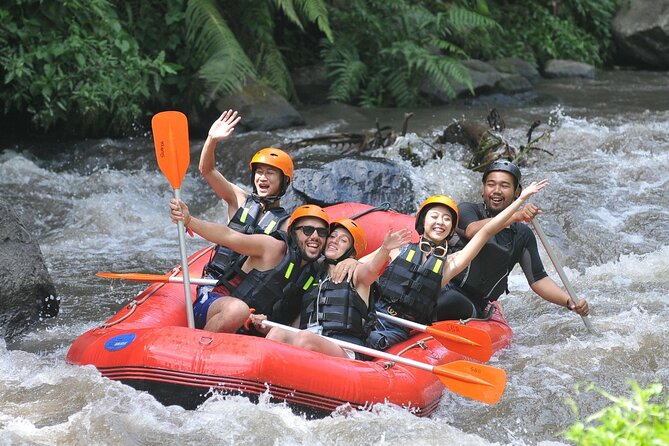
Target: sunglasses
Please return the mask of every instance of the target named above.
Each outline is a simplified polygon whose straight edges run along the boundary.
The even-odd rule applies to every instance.
[[[329,228],[317,227],[306,225],[302,225],[304,226],[299,226],[294,228],[295,232],[296,231],[301,229],[304,235],[308,237],[312,235],[315,231],[319,237],[323,238],[327,237],[329,232]]]
[[[439,245],[438,246],[434,246],[430,243],[426,241],[421,241],[419,244],[419,248],[422,253],[429,255],[433,255],[438,258],[444,258],[447,253],[447,248],[443,246]]]

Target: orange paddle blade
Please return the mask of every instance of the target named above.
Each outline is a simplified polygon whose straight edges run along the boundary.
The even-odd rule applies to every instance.
[[[437,323],[426,327],[425,332],[431,335],[443,345],[450,350],[483,362],[488,361],[492,355],[492,342],[489,334],[484,330],[455,322],[446,321]]]
[[[176,111],[166,111],[155,114],[152,119],[152,127],[154,142],[158,164],[160,169],[174,189],[179,189],[189,165],[190,155],[187,118],[183,113]]]
[[[96,276],[105,278],[120,279],[136,281],[143,282],[160,282],[169,283],[169,276],[163,275],[154,274],[138,273],[123,273],[101,272],[97,272]]]
[[[466,361],[457,361],[433,367],[433,371],[447,388],[452,391],[466,397],[490,404],[496,404],[501,398],[506,385],[506,374],[504,370],[498,368]]]

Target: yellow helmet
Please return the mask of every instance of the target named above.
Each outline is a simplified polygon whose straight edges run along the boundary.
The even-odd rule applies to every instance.
[[[459,217],[459,213],[457,203],[449,197],[444,195],[433,195],[425,200],[420,206],[416,215],[416,221],[415,228],[418,234],[423,234],[424,230],[424,219],[428,209],[435,205],[442,205],[446,207],[452,215],[452,226],[447,238],[451,237],[458,223]]]
[[[353,244],[354,258],[358,259],[364,255],[367,246],[366,235],[362,227],[356,222],[348,218],[340,218],[330,224],[330,233],[339,226],[345,228],[351,235],[353,239]]]

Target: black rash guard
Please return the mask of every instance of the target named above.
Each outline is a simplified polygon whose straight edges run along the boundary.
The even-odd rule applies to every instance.
[[[530,285],[547,276],[538,251],[536,239],[530,228],[525,223],[514,223],[491,238],[484,246],[468,267],[450,281],[447,287],[442,290],[439,300],[435,320],[454,319],[464,319],[470,317],[480,317],[488,302],[497,300],[501,294],[507,290],[507,277],[516,264],[520,265]],[[459,205],[460,217],[457,232],[463,245],[469,240],[464,237],[465,230],[471,223],[488,218],[483,204],[463,203]],[[464,301],[458,296],[465,296],[469,302]]]

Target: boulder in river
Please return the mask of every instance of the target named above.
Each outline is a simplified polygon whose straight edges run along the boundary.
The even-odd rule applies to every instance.
[[[46,266],[39,246],[32,238],[7,201],[0,199],[0,327],[4,332],[4,337],[8,340],[23,332],[32,324],[45,318],[55,317],[58,313],[60,302],[53,283]]]

